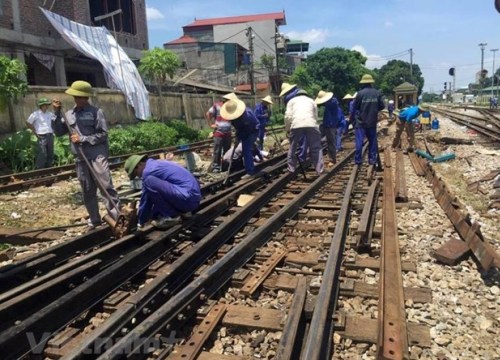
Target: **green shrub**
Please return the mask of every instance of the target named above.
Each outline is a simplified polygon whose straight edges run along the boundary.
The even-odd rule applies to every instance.
[[[0,160],[4,162],[13,172],[17,172],[28,171],[34,168],[35,151],[36,143],[36,137],[29,130],[24,129],[6,138],[0,142]]]
[[[125,127],[116,127],[108,130],[109,150],[111,156],[115,156],[157,149],[199,141],[208,137],[209,129],[200,132],[188,127],[185,122],[178,120],[167,122],[148,121]],[[19,172],[33,170],[35,165],[36,138],[29,130],[25,129],[4,139],[0,144],[0,159],[14,172]],[[54,152],[55,156],[54,165],[59,166],[74,163],[74,157],[70,150],[70,141],[68,135],[55,137]]]
[[[70,144],[69,136],[65,136],[55,137],[54,146],[54,166],[61,166],[73,163],[74,161],[74,156],[71,151]]]
[[[201,140],[200,132],[196,130],[189,127],[184,121],[178,120],[173,120],[166,123],[167,126],[174,129],[178,132],[179,140],[177,143],[182,144],[184,142],[179,142],[181,138],[186,143],[195,142]]]
[[[280,112],[276,111],[274,111],[271,116],[270,119],[270,123],[273,125],[284,125],[284,114]]]

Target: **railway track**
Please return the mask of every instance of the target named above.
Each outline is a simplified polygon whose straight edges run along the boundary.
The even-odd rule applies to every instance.
[[[491,110],[482,109],[478,109],[482,116],[475,116],[466,112],[460,113],[452,110],[439,107],[433,107],[433,111],[448,117],[455,122],[468,127],[496,142],[500,142],[500,121]]]
[[[64,262],[65,271],[54,269],[36,275],[39,279],[52,273],[51,279],[19,280],[0,296],[0,353],[8,354],[7,359],[38,354],[55,359],[99,358],[104,359],[124,358],[126,353],[134,353],[137,358],[224,359],[221,354],[214,357],[201,349],[211,347],[210,335],[222,326],[241,331],[281,331],[281,336],[268,351],[280,358],[322,359],[332,354],[332,334],[334,330],[349,335],[352,319],[335,310],[343,306],[339,296],[357,295],[355,282],[346,277],[349,266],[387,269],[380,278],[387,287],[382,295],[381,309],[390,321],[375,327],[383,335],[378,345],[381,352],[407,352],[404,313],[400,298],[395,304],[393,294],[402,294],[401,272],[397,257],[398,244],[383,246],[393,252],[385,254],[383,267],[375,257],[363,265],[356,260],[355,251],[373,249],[371,244],[381,233],[376,224],[377,209],[383,211],[385,241],[397,240],[394,210],[391,206],[392,170],[387,159],[383,176],[371,167],[353,167],[351,150],[338,164],[319,177],[308,171],[305,176],[285,173],[285,159],[263,170],[259,177],[243,180],[234,179],[234,186],[207,193],[201,210],[182,224],[162,233],[148,227],[144,232],[106,243],[96,250]],[[286,301],[270,300],[278,292],[286,295]],[[257,306],[262,299],[280,306]],[[252,198],[242,206],[236,206],[242,196]],[[388,196],[380,206],[380,193]],[[103,256],[106,252],[115,254],[113,258]],[[415,337],[410,341],[426,343]]]
[[[76,177],[75,164],[69,164],[67,165],[30,171],[29,172],[17,173],[0,176],[0,193],[23,190],[31,187],[49,185],[56,182],[65,180]],[[213,139],[209,139],[185,145],[172,146],[165,148],[141,152],[140,154],[145,154],[153,158],[158,158],[163,155],[170,152],[176,155],[179,155],[189,151],[200,151],[208,149],[212,147],[213,143]],[[131,154],[109,157],[109,166],[111,170],[123,167],[124,162]],[[269,129],[269,132],[279,132],[283,131],[284,127],[276,127],[273,129]]]
[[[417,274],[417,266],[399,245],[397,214],[399,208],[418,207],[407,195],[402,152],[382,152],[383,171],[365,165],[358,167],[352,164],[352,144],[347,143],[336,165],[319,177],[306,167],[306,175],[286,173],[284,156],[262,166],[258,177],[241,179],[242,173],[234,174],[224,187],[221,181],[202,187],[204,198],[199,212],[168,231],[157,231],[151,227],[118,240],[112,239],[106,227],[69,242],[65,250],[56,247],[0,270],[0,353],[4,359],[31,358],[64,359],[163,359],[240,360],[254,358],[297,359],[322,359],[342,356],[349,340],[366,347],[364,351],[379,359],[407,359],[414,347],[428,351],[432,343],[427,321],[411,316],[415,308],[425,308],[433,299],[429,288],[403,286]],[[417,174],[427,176],[437,200],[483,270],[498,266],[500,258],[481,236],[477,224],[471,223],[430,167],[409,154]],[[442,246],[445,258],[456,244],[451,241]],[[137,199],[139,192],[131,189],[126,195],[127,199]]]

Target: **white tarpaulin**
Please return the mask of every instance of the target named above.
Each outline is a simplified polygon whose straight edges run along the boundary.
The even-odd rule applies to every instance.
[[[105,27],[94,27],[83,25],[51,12],[40,7],[41,10],[51,23],[66,41],[83,54],[100,62],[103,67],[107,84],[110,88],[119,89],[125,94],[127,101],[134,109],[136,118],[144,120],[150,116],[150,109],[148,93],[135,65],[130,59],[123,49],[118,45],[115,39]]]

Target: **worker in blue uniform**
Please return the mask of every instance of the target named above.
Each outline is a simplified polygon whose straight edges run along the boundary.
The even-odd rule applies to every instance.
[[[407,149],[410,152],[414,150],[415,146],[415,142],[414,125],[413,120],[417,119],[423,112],[429,111],[429,107],[425,104],[419,104],[418,106],[414,105],[407,108],[400,112],[398,116],[397,127],[396,133],[392,143],[392,149],[401,149],[401,136],[404,130],[406,131],[408,141],[409,145]]]
[[[162,160],[148,159],[146,155],[132,155],[126,161],[124,167],[128,175],[131,180],[138,176],[142,181],[142,192],[138,212],[138,228],[140,228],[152,218],[151,224],[160,229],[166,229],[180,222],[179,215],[192,212],[198,209],[201,199],[201,193],[199,184],[197,180],[188,170],[174,162],[167,160]]]
[[[255,168],[253,158],[253,147],[258,135],[260,126],[259,121],[252,110],[246,106],[244,102],[238,99],[234,99],[227,102],[221,107],[221,114],[222,118],[231,122],[236,131],[236,145],[240,142],[242,143],[243,159],[246,172],[249,175],[255,175]]]
[[[342,141],[342,136],[346,133],[347,133],[348,122],[346,120],[341,106],[339,106],[338,109],[338,123],[336,139],[336,148],[337,152],[343,150]]]
[[[261,102],[257,104],[254,111],[255,115],[259,121],[259,132],[258,136],[259,142],[259,150],[263,150],[265,132],[265,128],[270,121],[271,111],[271,107],[273,103],[270,95],[265,96]]]
[[[336,164],[336,149],[337,145],[336,143],[337,129],[339,121],[338,116],[340,106],[337,99],[333,96],[333,92],[326,92],[321,90],[318,94],[315,100],[316,105],[325,107],[324,111],[322,127],[323,133],[326,138],[328,155],[331,163]]]
[[[354,125],[355,133],[355,163],[360,166],[362,162],[362,151],[364,138],[368,138],[368,163],[374,166],[377,162],[378,154],[377,131],[378,112],[384,109],[385,107],[381,92],[373,87],[374,79],[370,74],[364,74],[360,82],[362,89],[357,94],[354,100],[353,111],[351,115],[351,120]]]

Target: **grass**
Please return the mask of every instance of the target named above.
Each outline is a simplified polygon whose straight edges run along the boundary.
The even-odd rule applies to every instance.
[[[462,166],[458,166],[454,163],[447,164],[446,162],[442,164],[435,164],[433,165],[440,175],[443,177],[451,192],[460,199],[463,203],[472,207],[476,211],[481,214],[487,212],[489,199],[488,196],[481,193],[474,193],[467,190],[467,184],[466,180],[463,176]]]

